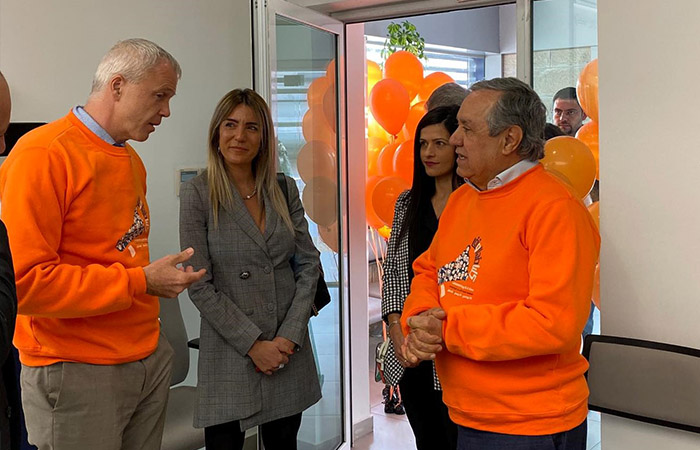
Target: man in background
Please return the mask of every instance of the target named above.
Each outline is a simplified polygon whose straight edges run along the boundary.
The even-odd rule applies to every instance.
[[[435,89],[428,99],[425,104],[425,110],[429,111],[435,108],[445,106],[460,106],[467,94],[467,90],[456,83],[453,82],[444,84]]]
[[[30,442],[41,450],[120,449],[160,449],[168,394],[173,350],[159,332],[159,297],[174,297],[205,274],[176,266],[192,257],[192,248],[150,263],[148,242],[150,215],[146,199],[146,170],[141,160],[127,140],[144,142],[164,118],[170,117],[170,100],[174,96],[181,72],[179,64],[169,53],[154,43],[140,38],[118,42],[98,64],[87,104],[73,108],[65,117],[23,135],[0,168],[1,215],[7,226],[14,255],[18,301],[15,343],[20,351],[22,399]]]
[[[587,116],[582,109],[577,99],[575,87],[567,87],[558,91],[553,98],[553,118],[554,124],[558,126],[565,135],[570,136],[574,136]]]

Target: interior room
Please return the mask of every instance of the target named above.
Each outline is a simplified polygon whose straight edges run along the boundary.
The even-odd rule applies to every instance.
[[[0,0],[0,69],[8,81],[12,96],[11,124],[18,134],[64,116],[70,109],[87,101],[95,66],[108,48],[121,39],[137,37],[153,40],[176,56],[183,71],[171,104],[172,113],[146,142],[132,143],[146,167],[151,226],[149,244],[151,261],[181,251],[178,228],[180,185],[207,168],[207,133],[212,111],[223,94],[236,87],[254,88],[270,105],[277,141],[278,169],[295,180],[332,301],[308,322],[322,394],[321,400],[305,411],[298,437],[298,448],[312,450],[414,448],[415,442],[405,415],[384,412],[383,383],[375,381],[375,348],[385,340],[387,325],[381,314],[381,271],[393,215],[393,202],[387,214],[377,214],[369,187],[372,177],[400,177],[401,173],[372,172],[383,147],[410,138],[402,120],[397,132],[388,133],[373,116],[370,97],[374,84],[384,77],[384,49],[390,24],[411,23],[424,41],[423,77],[440,71],[465,89],[478,80],[513,76],[532,86],[547,108],[547,121],[553,122],[553,97],[561,87],[576,87],[582,72],[595,60],[599,135],[598,178],[600,248],[598,307],[592,308],[593,334],[637,339],[697,349],[699,311],[695,306],[699,246],[694,238],[700,215],[693,206],[699,190],[694,176],[700,157],[687,147],[694,138],[693,127],[678,126],[676,120],[695,108],[687,93],[695,90],[698,62],[694,55],[700,4],[692,0],[670,2],[569,0],[212,0],[206,2],[125,0],[116,5],[100,1],[43,2],[41,6],[20,0]],[[631,415],[591,411],[588,416],[588,449],[695,449],[700,443],[697,431]],[[178,341],[178,378],[171,388],[171,397],[188,404],[198,383],[200,313],[185,291],[167,305],[161,300],[161,320],[171,342]],[[202,431],[192,428],[192,412],[182,407],[167,422],[162,449],[204,448]],[[256,429],[246,432],[246,449],[264,448]],[[405,181],[394,190],[393,200],[411,184]],[[191,433],[194,444],[186,448],[181,433]],[[679,369],[669,366],[659,371],[670,376]],[[375,64],[380,77],[372,81]]]

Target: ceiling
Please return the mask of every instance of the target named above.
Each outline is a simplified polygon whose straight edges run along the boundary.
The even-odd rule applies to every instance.
[[[290,2],[328,15],[344,22],[358,22],[438,12],[507,3],[514,3],[515,0],[382,0],[289,0]]]

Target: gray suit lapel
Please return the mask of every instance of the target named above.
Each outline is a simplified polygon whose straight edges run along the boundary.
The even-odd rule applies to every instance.
[[[265,205],[266,223],[264,237],[265,241],[269,241],[269,240],[274,234],[275,230],[280,223],[281,219],[279,215],[272,206],[272,202],[265,196]]]
[[[227,211],[243,231],[250,237],[252,241],[259,245],[264,252],[269,255],[267,245],[264,238],[242,200],[237,190],[232,185],[233,201],[233,211]],[[267,210],[267,201],[265,201],[266,215],[266,232],[268,227],[267,221],[269,217]]]

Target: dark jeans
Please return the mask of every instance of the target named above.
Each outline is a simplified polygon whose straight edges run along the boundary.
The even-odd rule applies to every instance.
[[[421,450],[455,450],[457,441],[457,426],[450,420],[447,408],[442,400],[442,392],[434,390],[433,383],[432,361],[424,361],[418,367],[406,369],[402,379],[399,384],[402,400],[412,429],[416,440],[416,449]]]
[[[458,427],[458,450],[586,450],[587,434],[587,422],[585,419],[582,424],[568,431],[549,435],[535,436],[510,435],[477,430],[461,426]]]
[[[259,432],[261,433],[264,446],[266,450],[297,450],[297,435],[301,424],[302,416],[302,412],[295,415],[279,419],[263,424],[259,428]],[[205,446],[207,450],[242,450],[245,438],[245,432],[240,430],[240,425],[239,421],[233,421],[208,427],[205,427]]]

